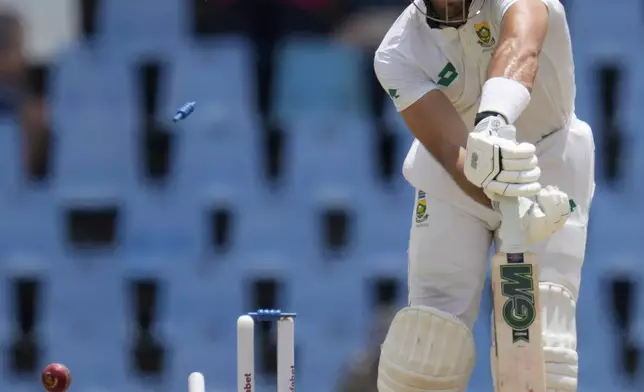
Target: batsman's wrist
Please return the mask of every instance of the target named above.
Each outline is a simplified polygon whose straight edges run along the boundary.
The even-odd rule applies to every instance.
[[[530,91],[522,84],[518,81],[502,77],[494,77],[487,80],[483,86],[481,96],[481,100],[478,113],[489,112],[499,113],[509,124],[513,124],[529,104],[530,100]]]
[[[486,111],[482,112],[476,113],[474,125],[478,125],[480,122],[489,117],[496,117],[503,121],[503,125],[507,125],[508,123],[507,119],[501,114],[497,112],[489,111]]]

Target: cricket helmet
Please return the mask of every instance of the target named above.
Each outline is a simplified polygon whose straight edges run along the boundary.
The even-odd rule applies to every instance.
[[[416,0],[411,0],[414,5],[429,19],[443,25],[456,25],[465,23],[469,19],[479,14],[486,0],[422,0],[426,7],[426,11],[423,11],[418,5]],[[474,3],[476,5],[474,10]]]

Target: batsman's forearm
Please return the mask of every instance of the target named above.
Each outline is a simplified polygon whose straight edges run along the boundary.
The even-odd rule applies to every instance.
[[[539,60],[539,52],[530,47],[522,47],[521,41],[517,39],[509,39],[500,44],[491,61],[488,70],[488,79],[495,77],[505,77],[505,78],[518,81],[531,91],[538,70]]]
[[[545,4],[539,0],[523,0],[512,5],[506,12],[502,21],[498,46],[488,66],[488,78],[502,77],[518,81],[528,89],[532,88],[537,73],[539,62],[539,57],[545,38],[548,26],[548,10]]]

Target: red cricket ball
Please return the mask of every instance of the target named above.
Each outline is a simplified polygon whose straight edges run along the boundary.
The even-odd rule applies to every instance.
[[[46,391],[51,392],[65,392],[69,387],[72,381],[71,374],[68,368],[64,365],[55,363],[46,366],[42,373],[41,377],[42,383]]]

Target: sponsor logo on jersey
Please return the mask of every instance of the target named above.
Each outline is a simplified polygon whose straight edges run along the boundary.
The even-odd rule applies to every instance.
[[[415,212],[416,216],[415,220],[418,225],[424,222],[428,219],[426,196],[425,192],[421,190],[418,190],[417,200],[416,205]]]
[[[437,84],[444,87],[448,87],[455,80],[456,80],[459,74],[454,66],[451,62],[447,63],[438,75]]]
[[[483,23],[475,24],[474,27],[476,34],[478,38],[478,44],[483,47],[488,48],[494,46],[496,42],[493,36],[492,38],[490,27],[488,23],[484,22]]]

